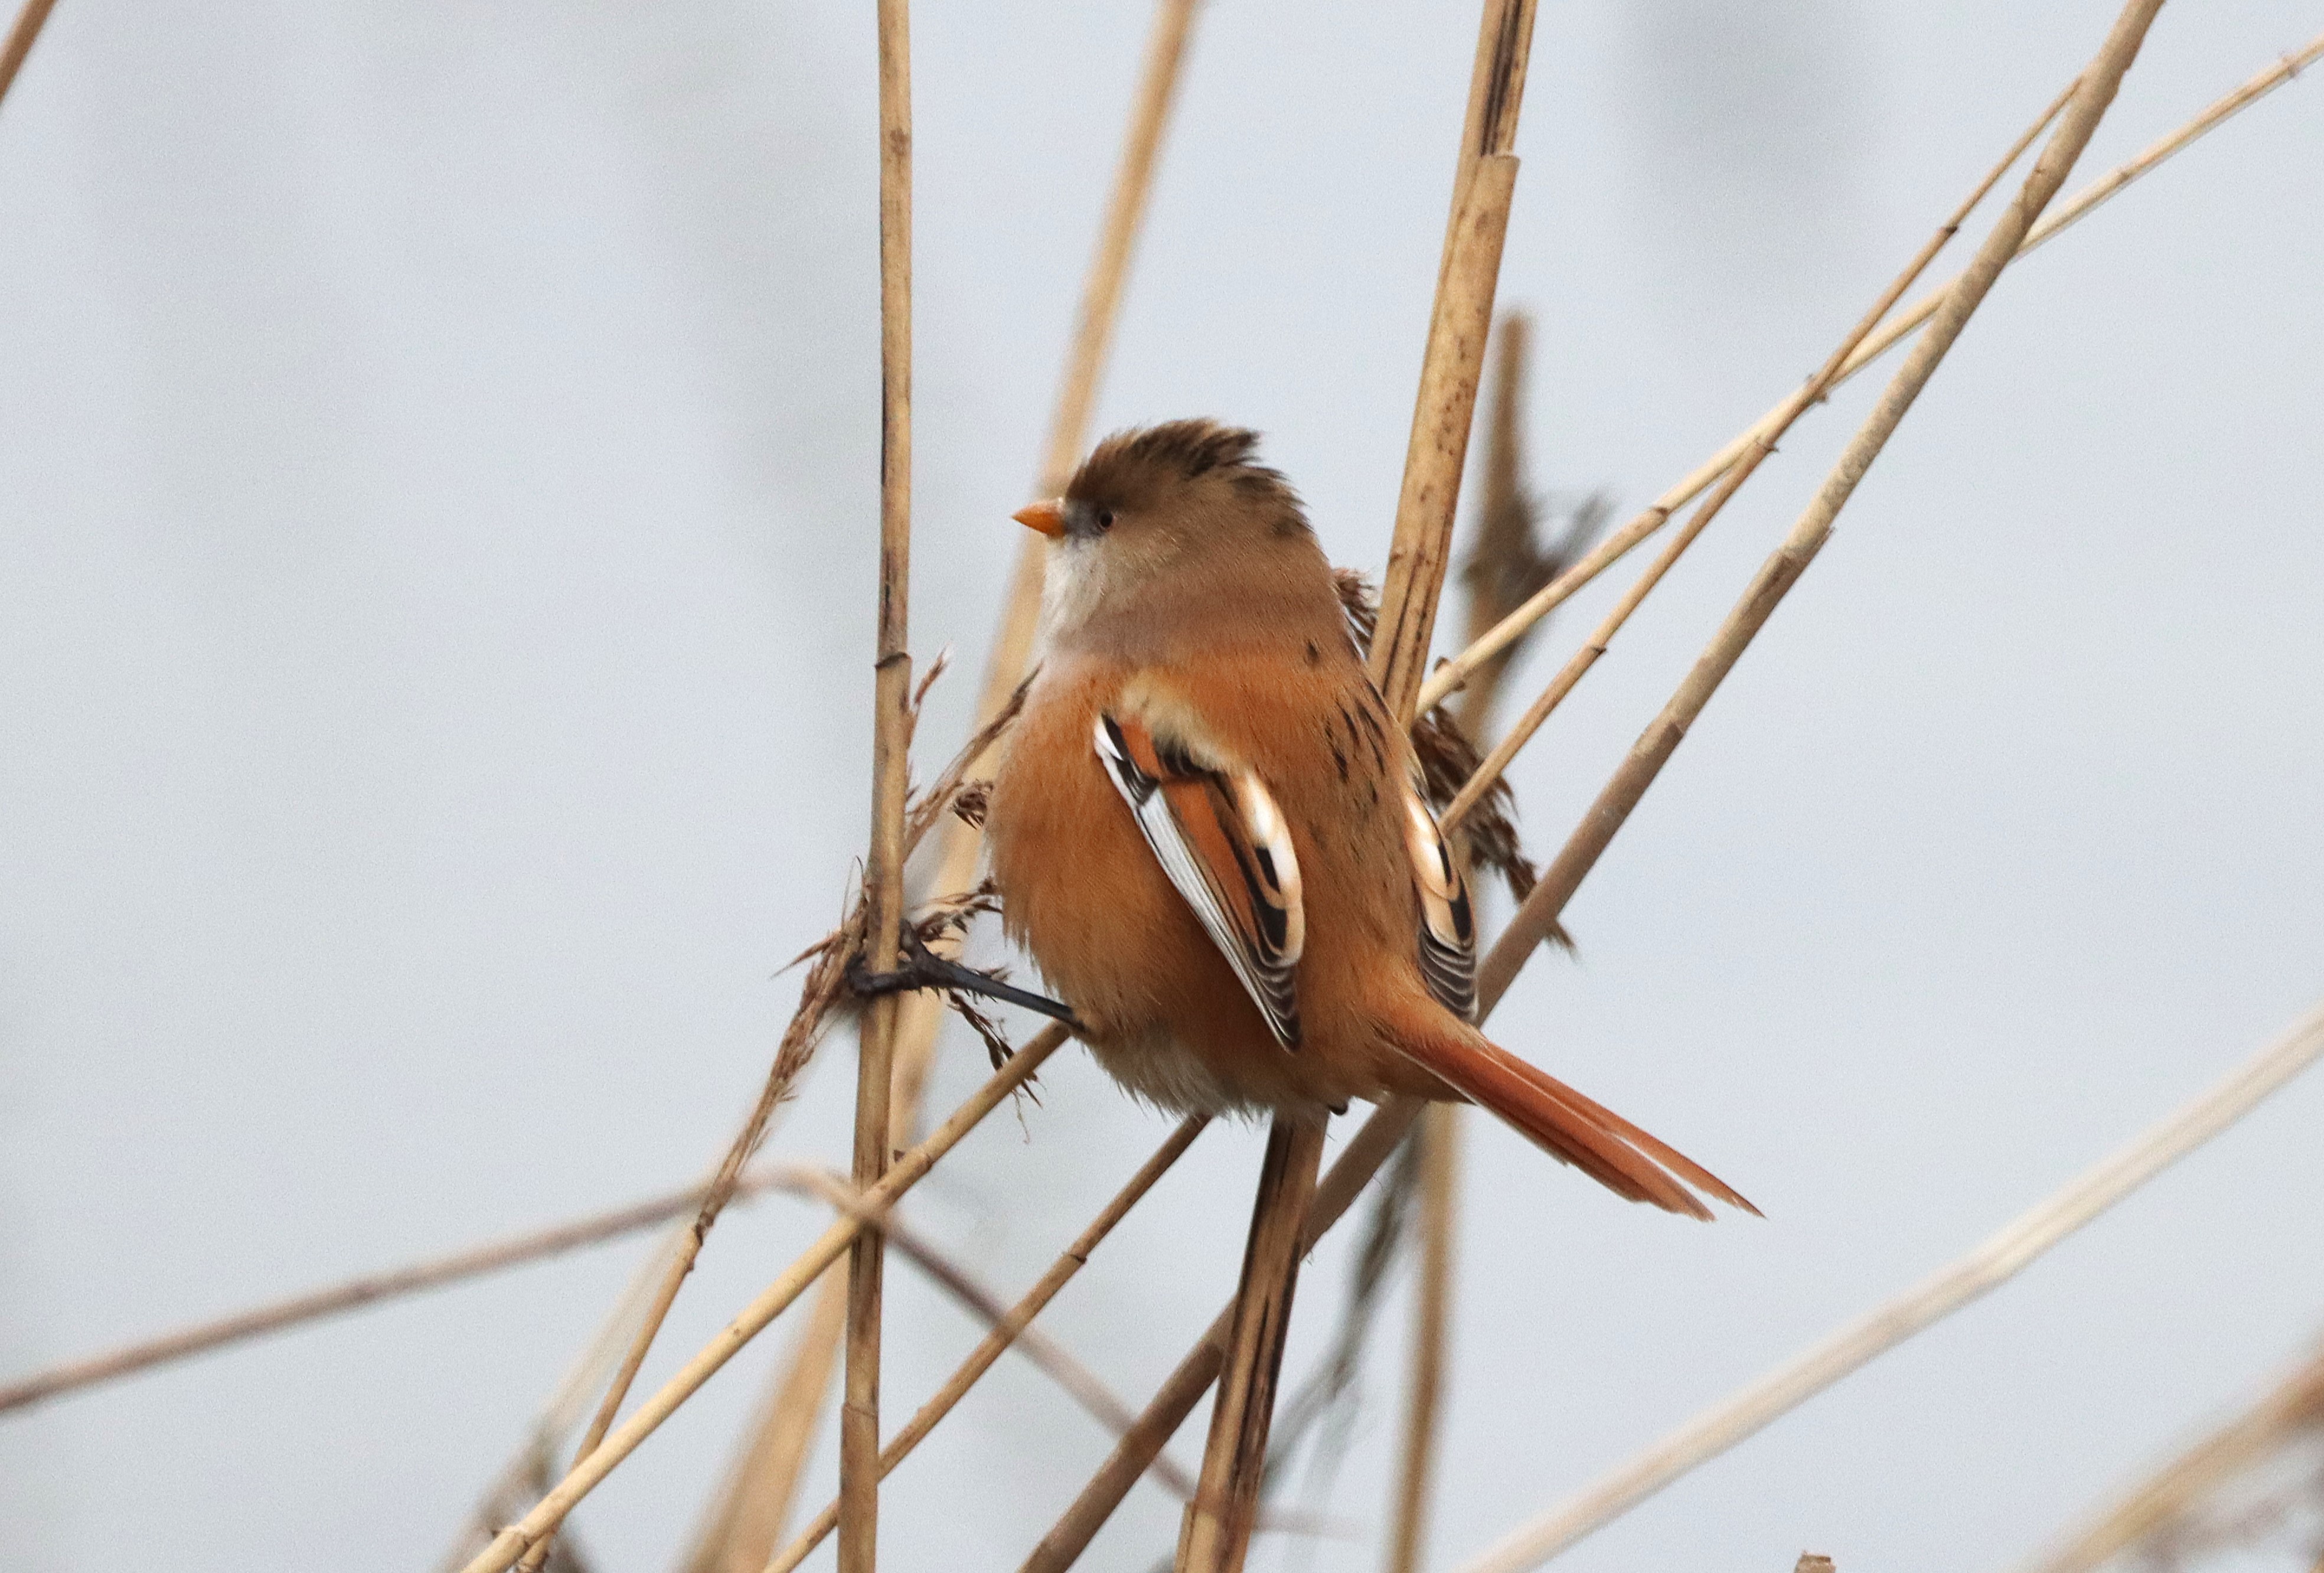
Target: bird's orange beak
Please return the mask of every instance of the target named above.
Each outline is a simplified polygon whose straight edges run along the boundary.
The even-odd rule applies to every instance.
[[[1015,520],[1051,538],[1062,537],[1065,530],[1060,500],[1053,499],[1032,503],[1011,515]]]

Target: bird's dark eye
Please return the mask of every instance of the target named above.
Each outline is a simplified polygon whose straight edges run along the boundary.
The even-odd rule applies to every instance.
[[[1110,530],[1115,521],[1115,516],[1112,509],[1101,507],[1095,513],[1094,521],[1096,529],[1101,532]]]

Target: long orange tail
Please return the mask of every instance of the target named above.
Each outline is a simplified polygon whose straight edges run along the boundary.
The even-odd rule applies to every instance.
[[[1695,1191],[1757,1215],[1757,1208],[1694,1161],[1526,1062],[1503,1050],[1468,1026],[1448,1018],[1397,1022],[1391,1029],[1397,1048],[1469,1100],[1483,1107],[1558,1159],[1573,1165],[1622,1197],[1705,1220],[1713,1216]]]

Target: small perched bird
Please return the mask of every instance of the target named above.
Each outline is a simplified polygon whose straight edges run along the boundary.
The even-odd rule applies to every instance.
[[[1302,1111],[1396,1094],[1476,1102],[1623,1197],[1707,1219],[1701,1193],[1747,1209],[1750,1204],[1700,1165],[1487,1039],[1473,1026],[1475,928],[1464,876],[1425,802],[1413,748],[1366,673],[1320,546],[1290,485],[1255,458],[1255,433],[1189,419],[1113,436],[1096,447],[1059,499],[1030,505],[1014,517],[1053,538],[1044,590],[1040,664],[991,786],[986,827],[1008,934],[1032,956],[1103,1067],[1132,1093],[1175,1111]]]

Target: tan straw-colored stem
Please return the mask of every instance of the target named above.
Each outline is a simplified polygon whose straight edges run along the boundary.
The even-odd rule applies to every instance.
[[[1508,967],[1512,945],[1537,943],[1554,931],[1564,906],[1661,770],[1716,689],[1829,538],[1840,511],[2086,147],[2163,0],[2131,0],[2090,67],[2082,75],[2057,128],[1984,242],[1798,521],[1761,568],[1664,709],[1637,742],[1511,921],[1494,953]],[[1480,990],[1507,986],[1488,964]]]
[[[907,613],[910,535],[911,441],[911,120],[908,0],[877,0],[880,140],[880,243],[882,414],[881,541],[871,852],[867,878],[871,897],[869,963],[876,970],[892,970],[899,957],[903,906],[903,818],[908,790],[910,683]],[[857,1234],[852,1246],[840,1441],[840,1573],[875,1573],[877,1559],[879,1430],[884,1237],[869,1231]],[[859,1190],[869,1191],[887,1170],[890,1145],[890,1108],[899,998],[892,994],[872,1001],[862,1020],[853,1176]]]
[[[1450,1103],[1430,1105],[1423,1113],[1413,1138],[1420,1143],[1419,1217],[1415,1220],[1420,1244],[1406,1421],[1384,1567],[1388,1573],[1419,1573],[1424,1565],[1429,1503],[1441,1431],[1443,1381],[1447,1360],[1457,1202],[1460,1107]]]
[[[1452,532],[1518,161],[1512,153],[1534,23],[1535,0],[1485,0],[1452,206],[1369,670],[1394,716],[1408,725],[1425,662],[1451,548]],[[1307,1116],[1278,1114],[1270,1135],[1197,1495],[1186,1510],[1176,1562],[1180,1573],[1240,1573],[1256,1521],[1277,1382],[1323,1145],[1323,1122]]]
[[[2324,1007],[2318,1007],[2279,1039],[2200,1098],[2003,1228],[1960,1259],[1693,1420],[1553,1512],[1504,1537],[1461,1573],[1517,1573],[1538,1566],[1704,1462],[1722,1453],[1864,1365],[2011,1279],[2034,1261],[2182,1157],[2226,1130],[2324,1053]]]
[[[1187,48],[1197,0],[1157,0],[1119,162],[1086,279],[1040,463],[1036,496],[1061,492],[1087,440],[1090,422]],[[769,1404],[761,1424],[780,1437],[753,1436],[721,1492],[721,1504],[746,1497],[755,1505],[747,1525],[720,1507],[702,1535],[687,1573],[745,1573],[767,1563],[795,1494],[799,1459],[821,1403],[822,1390],[804,1380],[810,1367],[832,1366],[839,1326],[817,1315],[796,1345],[777,1381],[793,1398],[788,1404]],[[1003,524],[999,527],[1023,538],[982,682],[978,706],[979,722],[990,723],[1011,700],[1028,665],[1040,601],[1046,538]],[[890,1142],[900,1146],[911,1139],[945,1011],[934,996],[916,995],[904,1000],[896,1041],[890,1108]],[[929,888],[941,892],[966,889],[975,879],[982,837],[976,827],[947,816]],[[964,773],[983,767],[985,750],[963,759]]]
[[[1775,423],[1765,433],[1755,434],[1742,456],[1729,467],[1710,497],[1608,614],[1521,718],[1498,743],[1441,817],[1447,829],[1458,823],[1499,778],[1550,714],[1608,648],[1628,619],[1761,464],[1801,415],[1825,398],[1846,363],[1960,229],[1960,225],[2068,103],[2077,84],[2069,83],[1929,238],[1807,382],[1776,413]]]
[[[1277,1116],[1272,1125],[1259,1178],[1240,1282],[1232,1310],[1210,1434],[1194,1498],[1184,1510],[1176,1561],[1181,1573],[1239,1573],[1256,1524],[1269,1429],[1303,1248],[1302,1232],[1320,1165],[1326,1118],[1320,1113]]]
[[[1205,1117],[1192,1117],[1182,1123],[1015,1306],[1000,1317],[985,1338],[883,1449],[881,1462],[883,1477],[913,1451],[961,1400],[1006,1349],[1030,1331],[1033,1320],[1085,1264],[1090,1254],[1188,1148],[1208,1122]],[[823,1541],[837,1522],[838,1504],[834,1501],[790,1544],[766,1564],[765,1573],[789,1573]],[[1107,1417],[1117,1431],[1125,1434],[1135,1420],[1124,1414],[1119,1423]],[[1193,1495],[1193,1483],[1187,1480],[1179,1487],[1181,1495]]]
[[[1393,716],[1408,725],[1425,671],[1441,593],[1450,559],[1453,524],[1518,163],[1514,153],[1495,151],[1475,161],[1452,226],[1447,262],[1434,310],[1369,666]],[[1487,13],[1517,6],[1520,0],[1496,0]]]
[[[2276,1459],[2297,1440],[2324,1430],[2324,1353],[2311,1357],[2246,1408],[2124,1494],[2118,1502],[2073,1536],[2029,1564],[2022,1573],[2092,1573],[2127,1552],[2144,1550],[2143,1560],[2155,1566],[2192,1564],[2189,1519],[2205,1504]]]
[[[382,1272],[373,1273],[29,1375],[0,1386],[0,1409],[3,1412],[339,1313],[381,1303],[616,1238],[683,1216],[699,1206],[706,1183],[572,1221]],[[804,1170],[788,1167],[748,1174],[737,1188],[738,1198],[803,1182]]]
[[[1464,685],[1477,669],[1662,526],[1674,512],[1714,483],[1781,418],[1788,398],[1765,415],[1484,635],[1430,675],[1418,701],[1425,709]],[[2039,247],[2172,156],[2324,57],[2324,34],[2281,58],[2181,126],[2056,207],[2026,237],[2020,247],[2020,256]],[[1862,343],[1833,380],[1833,387],[1843,384],[1930,319],[1959,280],[1948,281],[1888,321]]]
[[[863,1226],[856,1215],[840,1219],[662,1387],[615,1429],[520,1522],[503,1530],[462,1573],[501,1573],[556,1528],[579,1502],[845,1252]],[[1038,1034],[925,1140],[896,1161],[861,1200],[864,1215],[878,1215],[891,1207],[988,1114],[1031,1077],[1067,1038],[1062,1027],[1053,1026]]]
[[[0,46],[0,101],[4,101],[58,0],[24,0],[10,30],[4,46]]]

